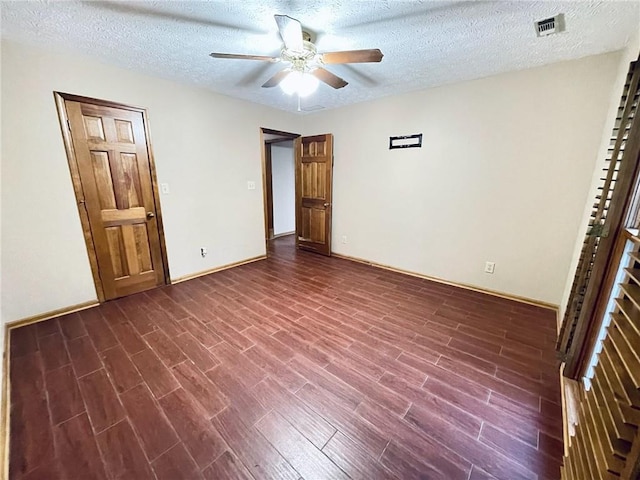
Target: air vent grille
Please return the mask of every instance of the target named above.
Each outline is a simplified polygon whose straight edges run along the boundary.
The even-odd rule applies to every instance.
[[[538,37],[546,36],[561,32],[565,30],[564,18],[564,14],[557,14],[559,15],[535,22],[536,33]]]

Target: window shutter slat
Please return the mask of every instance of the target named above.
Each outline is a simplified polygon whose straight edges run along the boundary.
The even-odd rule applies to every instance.
[[[625,237],[630,253],[625,257],[627,266],[621,265],[618,281],[619,292],[614,300],[614,306],[609,315],[610,321],[606,329],[590,386],[580,397],[574,437],[570,439],[562,470],[562,479],[581,478],[614,478],[627,479],[636,478],[634,471],[640,459],[640,345],[640,241],[637,230],[627,230]]]
[[[557,345],[557,349],[561,356],[566,358],[571,348],[582,310],[584,297],[587,291],[592,270],[598,250],[600,236],[608,234],[607,223],[607,218],[615,192],[615,188],[618,183],[621,166],[631,126],[637,109],[640,96],[637,62],[633,62],[630,67],[618,111],[618,117],[615,123],[607,156],[607,162],[595,200],[590,217],[589,226],[577,267],[564,316]]]

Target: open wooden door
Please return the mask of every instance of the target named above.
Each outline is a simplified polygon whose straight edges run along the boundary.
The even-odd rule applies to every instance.
[[[166,283],[168,278],[157,189],[145,126],[144,111],[133,107],[111,105],[107,102],[58,93],[57,98],[77,198],[99,299],[107,300],[143,291]]]
[[[333,156],[333,136],[328,134],[308,137],[302,137],[296,140],[295,148],[296,152],[296,244],[298,248],[313,251],[327,256],[331,256],[332,178]]]

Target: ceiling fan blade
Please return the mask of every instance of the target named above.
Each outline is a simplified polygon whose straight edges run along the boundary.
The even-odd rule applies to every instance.
[[[322,60],[326,64],[364,63],[375,62],[380,62],[384,55],[379,49],[368,49],[364,50],[341,51],[337,52],[329,52],[322,54]]]
[[[300,22],[297,20],[285,15],[274,15],[280,35],[284,43],[286,48],[295,52],[303,52],[303,41],[302,28]]]
[[[279,61],[280,59],[276,57],[265,56],[255,55],[233,54],[221,53],[217,53],[210,53],[211,58],[231,59],[237,59],[252,60],[265,61],[274,63]]]
[[[280,82],[291,72],[288,70],[281,70],[281,71],[277,73],[268,80],[262,86],[262,88],[271,88],[276,86],[280,84]]]
[[[325,69],[321,68],[317,68],[310,73],[321,81],[336,89],[342,88],[346,86],[348,82]]]

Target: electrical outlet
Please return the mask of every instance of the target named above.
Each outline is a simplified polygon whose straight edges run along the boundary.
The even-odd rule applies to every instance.
[[[487,261],[485,264],[484,272],[489,274],[493,274],[495,270],[495,262],[491,262]]]
[[[249,181],[248,180],[247,185],[248,190],[255,190],[256,186],[255,181]]]
[[[345,235],[343,235],[341,239],[341,242],[344,244],[348,243],[347,242],[347,236]]]
[[[203,258],[206,257],[206,256],[208,252],[207,253],[207,248],[205,247],[201,247],[200,249],[200,253]]]

